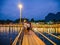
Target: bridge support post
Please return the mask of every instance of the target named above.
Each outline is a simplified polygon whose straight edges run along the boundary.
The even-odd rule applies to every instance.
[[[56,32],[54,33],[57,33],[57,29],[56,27]]]
[[[49,33],[50,33],[49,28],[47,28],[48,32]]]

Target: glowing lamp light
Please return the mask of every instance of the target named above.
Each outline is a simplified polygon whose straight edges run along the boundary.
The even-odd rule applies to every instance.
[[[19,4],[18,6],[20,9],[23,8],[22,4]]]

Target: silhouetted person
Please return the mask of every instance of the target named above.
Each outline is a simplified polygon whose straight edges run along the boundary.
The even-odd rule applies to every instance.
[[[27,27],[28,33],[31,29],[31,23],[29,22],[27,22]]]

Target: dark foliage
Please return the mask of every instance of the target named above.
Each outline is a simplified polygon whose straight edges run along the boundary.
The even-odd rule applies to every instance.
[[[56,13],[58,14],[50,13],[45,17],[45,21],[48,21],[46,22],[51,21],[56,22],[60,22],[60,12]]]

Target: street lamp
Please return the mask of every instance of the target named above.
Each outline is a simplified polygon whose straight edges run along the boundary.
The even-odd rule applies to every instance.
[[[23,8],[22,4],[19,4],[18,6],[20,10],[20,22],[21,24],[22,12],[22,8]]]

